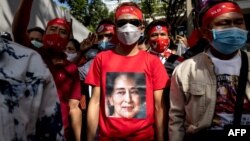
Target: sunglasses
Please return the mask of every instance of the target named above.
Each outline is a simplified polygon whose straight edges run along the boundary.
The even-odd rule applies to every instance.
[[[129,23],[137,27],[141,25],[142,23],[140,20],[136,19],[120,19],[122,20],[117,20],[116,25],[118,26],[116,27],[121,27],[128,23]]]

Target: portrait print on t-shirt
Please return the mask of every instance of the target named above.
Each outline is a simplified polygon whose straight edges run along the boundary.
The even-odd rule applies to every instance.
[[[215,111],[213,120],[212,124],[211,129],[218,130],[222,130],[224,126],[225,125],[229,124],[233,124],[233,116],[236,100],[237,91],[238,83],[239,79],[237,75],[221,74],[219,75],[217,75],[217,95]],[[244,99],[244,103],[242,111],[243,114],[242,115],[241,125],[245,125],[250,122],[249,106],[249,102],[245,95]]]
[[[123,73],[117,72],[109,72],[107,73],[106,82],[106,88],[105,107],[106,117],[123,118],[146,118],[146,87],[145,74],[143,73],[135,73],[127,72]]]

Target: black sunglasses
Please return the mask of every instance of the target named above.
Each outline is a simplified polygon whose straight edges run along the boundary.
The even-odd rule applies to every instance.
[[[136,19],[120,19],[122,20],[117,20],[116,25],[118,26],[116,27],[121,27],[128,23],[133,24],[131,25],[137,26],[137,27],[141,25],[142,23],[140,20]]]

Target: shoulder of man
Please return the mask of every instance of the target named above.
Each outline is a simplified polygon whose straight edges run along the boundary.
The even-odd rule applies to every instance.
[[[175,70],[180,70],[180,72],[184,72],[189,70],[193,67],[195,67],[200,64],[201,61],[205,61],[202,59],[206,56],[205,55],[202,51],[202,53],[200,53],[190,58],[185,60],[178,65],[176,66]],[[183,71],[184,70],[186,71]]]

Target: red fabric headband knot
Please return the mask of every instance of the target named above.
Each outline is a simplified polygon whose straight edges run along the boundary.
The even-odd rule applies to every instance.
[[[71,30],[70,23],[65,20],[67,19],[61,18],[56,18],[52,20],[51,20],[47,23],[47,27],[48,27],[55,24],[60,25],[66,28],[66,29],[69,33],[71,31],[70,28]]]
[[[138,19],[142,20],[143,18],[143,16],[141,10],[136,7],[132,6],[121,6],[123,7],[119,7],[116,11],[115,15],[115,19],[116,19],[123,14],[131,14],[137,17],[138,17]]]
[[[222,2],[224,3],[220,3],[210,8],[205,14],[202,19],[202,27],[207,27],[210,22],[214,20],[213,19],[221,15],[226,13],[233,12],[241,13],[241,11],[240,7],[230,2]]]

